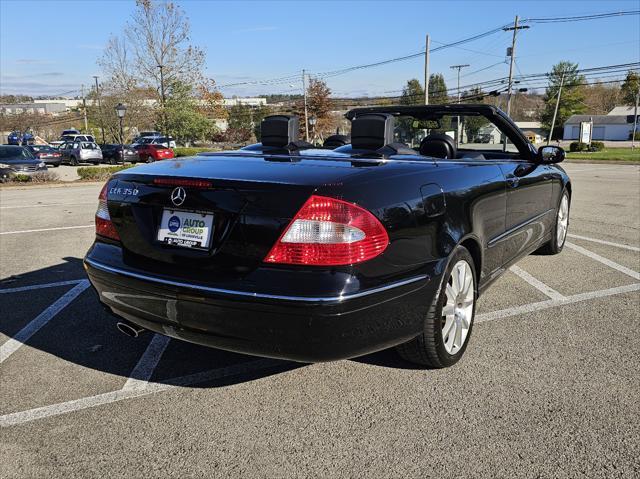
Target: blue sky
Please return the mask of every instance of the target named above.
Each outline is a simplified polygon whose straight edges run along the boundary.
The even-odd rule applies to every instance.
[[[578,15],[640,9],[640,0],[618,1],[454,1],[440,2],[334,1],[234,2],[195,0],[178,1],[191,20],[192,42],[207,51],[206,73],[221,84],[293,75],[304,68],[313,73],[373,62],[417,52],[424,48],[425,33],[431,34],[432,47],[463,38],[512,22],[516,14],[524,18]],[[52,94],[79,89],[81,84],[91,85],[93,75],[100,73],[96,60],[110,35],[120,33],[135,6],[134,0],[34,1],[0,0],[0,93]],[[546,72],[558,60],[572,60],[584,68],[640,61],[640,16],[630,16],[575,23],[537,24],[519,34],[516,55],[518,71],[524,74]],[[501,32],[480,40],[431,54],[431,72],[443,72],[449,87],[455,86],[455,75],[449,65],[467,63],[471,65],[461,83],[466,84],[506,76],[505,48],[511,43],[511,33]],[[423,60],[419,58],[329,78],[327,82],[336,95],[393,95],[412,77],[423,78]],[[287,83],[270,86],[251,85],[222,89],[225,96],[299,91],[300,85]],[[486,67],[485,71],[467,75]]]

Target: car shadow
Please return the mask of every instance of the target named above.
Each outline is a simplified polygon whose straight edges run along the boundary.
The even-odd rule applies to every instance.
[[[28,346],[84,368],[125,378],[129,378],[154,337],[154,333],[147,332],[134,339],[119,332],[116,327],[117,318],[108,312],[100,305],[96,291],[90,285],[61,309],[40,329],[25,342]],[[164,383],[206,388],[223,386],[251,381],[303,367],[305,364],[288,361],[267,359],[215,349],[171,339],[166,346],[150,379],[150,383]],[[0,294],[0,308],[3,317],[0,323],[0,333],[8,338],[14,337],[44,311],[52,309],[53,305],[76,286],[69,284]],[[0,279],[0,290],[75,280],[87,280],[81,259],[67,256],[62,263],[23,274]],[[70,381],[74,378],[59,378]]]

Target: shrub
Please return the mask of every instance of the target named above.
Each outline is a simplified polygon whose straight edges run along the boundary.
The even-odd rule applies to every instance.
[[[584,151],[588,148],[588,144],[579,142],[575,141],[577,142],[572,142],[569,147],[570,152],[577,152]]]
[[[637,130],[635,134],[635,141],[640,140],[640,130]],[[633,140],[633,132],[632,130],[629,134],[629,140]]]
[[[26,174],[15,174],[11,179],[11,181],[18,182],[30,182],[31,180],[31,176]]]
[[[604,143],[599,141],[592,141],[590,147],[590,151],[602,151],[605,147]]]
[[[105,181],[113,174],[117,172],[131,167],[133,165],[125,165],[127,166],[120,165],[122,166],[100,167],[84,167],[78,168],[77,173],[83,181],[84,180]]]
[[[37,183],[57,181],[59,177],[57,173],[49,171],[39,171],[41,172],[36,172],[31,175],[31,182]]]
[[[215,151],[215,148],[201,147],[179,147],[174,149],[175,157],[181,157],[194,156],[198,154],[196,153],[202,152]]]

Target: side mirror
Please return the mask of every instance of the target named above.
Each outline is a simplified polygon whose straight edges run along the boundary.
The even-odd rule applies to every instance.
[[[556,146],[548,145],[540,147],[538,151],[537,158],[538,162],[544,164],[552,164],[562,162],[565,158],[566,154],[563,148]]]

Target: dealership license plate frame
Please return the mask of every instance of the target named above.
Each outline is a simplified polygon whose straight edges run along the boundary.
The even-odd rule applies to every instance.
[[[175,247],[187,250],[208,250],[211,245],[211,240],[215,226],[215,213],[208,211],[201,211],[176,208],[167,208],[163,208],[159,226],[156,233],[156,241],[165,246]],[[183,237],[174,237],[168,227],[168,223],[172,216],[179,216],[180,222],[180,231],[185,217],[195,217],[204,221],[208,231],[204,236],[203,240],[200,245],[188,244],[189,241],[194,241]]]

